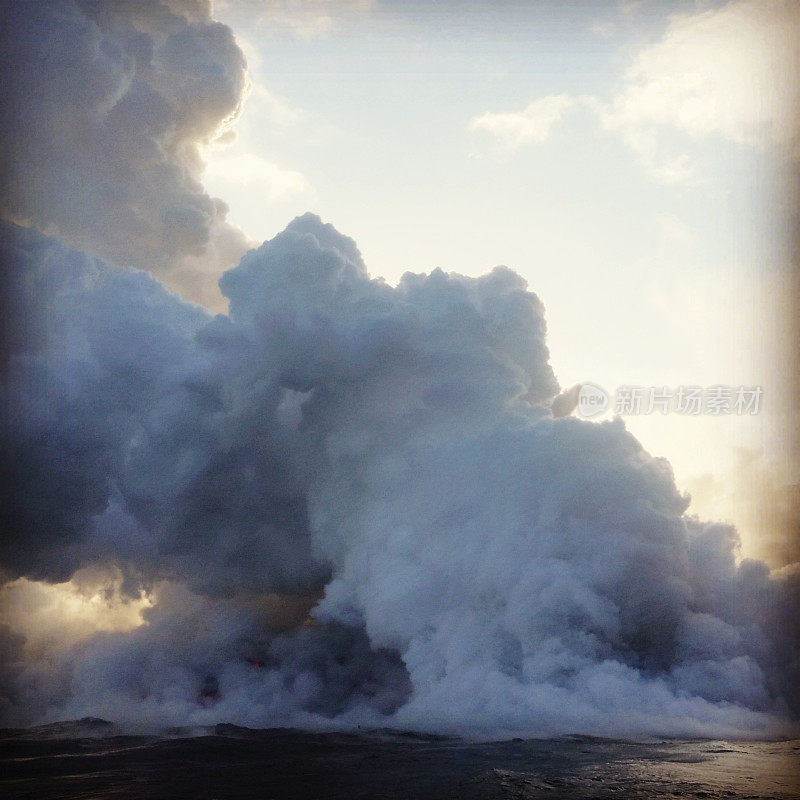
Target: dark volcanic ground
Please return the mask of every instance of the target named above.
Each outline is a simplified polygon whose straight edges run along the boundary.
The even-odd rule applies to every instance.
[[[800,798],[800,741],[772,742],[666,741],[646,744],[581,737],[472,744],[458,739],[379,731],[356,733],[312,733],[285,729],[251,730],[223,724],[199,732],[173,731],[160,736],[116,735],[113,726],[99,719],[22,729],[0,730],[0,798],[137,798],[145,799],[194,798],[200,800],[254,798],[554,798]]]

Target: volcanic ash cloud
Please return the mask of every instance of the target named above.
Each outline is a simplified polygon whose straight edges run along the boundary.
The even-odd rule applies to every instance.
[[[7,294],[18,313],[4,367],[4,474],[2,566],[7,580],[64,581],[81,568],[116,570],[122,595],[148,589],[156,600],[141,627],[31,648],[8,620],[3,649],[3,711],[12,721],[95,715],[141,724],[229,721],[252,725],[387,725],[482,735],[562,733],[761,736],[797,731],[797,571],[770,572],[762,562],[737,559],[738,536],[731,527],[690,519],[667,462],[650,457],[619,420],[598,424],[550,414],[549,404],[560,391],[548,362],[542,304],[516,273],[501,267],[478,279],[443,273],[407,274],[396,288],[370,278],[353,241],[307,214],[244,258],[219,281],[231,311],[216,317],[177,298],[148,274],[109,266],[32,231],[4,227]]]

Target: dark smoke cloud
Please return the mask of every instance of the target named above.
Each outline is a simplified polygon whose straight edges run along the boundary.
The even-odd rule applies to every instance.
[[[132,597],[144,586],[158,598],[142,627],[61,644],[42,661],[11,627],[3,638],[4,715],[19,722],[94,714],[137,724],[232,722],[255,725],[392,725],[483,734],[587,732],[759,736],[797,731],[797,571],[770,572],[760,561],[738,561],[736,530],[690,519],[667,462],[651,458],[618,420],[597,424],[549,413],[558,386],[548,363],[543,308],[519,276],[502,267],[478,279],[446,274],[406,275],[396,288],[369,277],[354,242],[308,214],[241,260],[220,282],[231,312],[216,317],[175,297],[145,273],[111,267],[28,230],[5,226],[6,281],[20,317],[3,381],[5,471],[1,562],[7,577],[63,580],[83,565],[120,569]]]
[[[12,1],[0,4],[0,141],[0,212],[4,218],[32,226],[110,261],[151,271],[192,299],[214,305],[221,303],[215,283],[222,269],[235,263],[247,247],[243,233],[225,221],[227,207],[221,200],[208,196],[200,184],[202,165],[198,146],[211,140],[225,121],[234,118],[243,100],[246,84],[245,60],[229,28],[210,19],[210,3],[199,0],[51,0],[45,2]]]

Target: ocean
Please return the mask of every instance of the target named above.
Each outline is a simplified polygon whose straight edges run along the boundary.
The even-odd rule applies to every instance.
[[[800,740],[764,742],[689,740],[660,740],[640,742],[583,737],[482,742],[385,730],[361,730],[353,732],[313,732],[288,729],[255,730],[224,724],[206,728],[166,730],[157,735],[123,733],[104,720],[90,719],[22,729],[0,730],[0,797],[18,800],[129,798],[137,800],[171,799],[216,800],[327,798],[466,798],[733,798],[800,798]]]

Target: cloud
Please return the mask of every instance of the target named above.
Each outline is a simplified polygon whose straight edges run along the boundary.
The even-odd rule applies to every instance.
[[[625,75],[622,89],[614,98],[603,122],[611,128],[630,128],[674,126],[694,137],[718,133],[738,143],[756,146],[771,143],[787,147],[796,145],[798,130],[798,90],[794,79],[800,66],[800,11],[795,3],[778,0],[746,0],[699,13],[673,16],[662,40],[640,51]]]
[[[795,78],[800,68],[800,11],[796,3],[779,0],[745,0],[698,13],[673,15],[663,39],[641,50],[625,74],[620,89],[607,106],[597,107],[603,127],[619,133],[648,169],[666,182],[679,182],[689,177],[690,169],[682,156],[663,158],[659,152],[664,134],[673,128],[695,139],[718,135],[743,145],[761,148],[774,147],[796,157],[798,144],[800,99]]]
[[[564,417],[569,415],[577,408],[579,400],[579,395],[582,384],[576,384],[571,387],[563,391],[553,398],[550,406],[552,415],[556,418]]]
[[[277,164],[255,155],[226,155],[224,153],[210,159],[207,168],[207,175],[219,185],[229,184],[231,188],[244,185],[254,186],[269,202],[310,194],[311,187],[301,172],[281,168]]]
[[[486,113],[471,120],[468,128],[474,132],[485,132],[494,139],[503,153],[510,154],[526,144],[543,142],[547,139],[554,125],[562,120],[567,110],[574,106],[575,100],[568,95],[560,94],[546,96],[531,103],[523,111],[515,113]]]
[[[790,0],[739,0],[706,10],[671,16],[662,38],[640,50],[622,76],[611,98],[552,95],[534,101],[522,113],[486,114],[471,121],[470,130],[489,130],[509,153],[525,144],[545,141],[552,126],[571,105],[581,104],[595,114],[603,129],[620,136],[645,169],[656,179],[669,185],[697,181],[690,155],[694,143],[716,135],[743,146],[772,150],[795,159],[800,141],[799,98],[796,76],[800,70],[800,6]]]
[[[327,36],[340,29],[347,20],[355,16],[369,13],[375,4],[373,0],[263,0],[243,3],[239,0],[223,0],[219,4],[221,13],[242,12],[254,17],[255,24],[263,28],[271,28],[287,31],[305,41]]]
[[[237,261],[248,245],[241,232],[226,221],[226,204],[206,193],[201,184],[203,166],[198,147],[211,141],[238,114],[246,87],[245,61],[229,28],[211,19],[209,2],[78,3],[60,0],[46,3],[9,2],[2,5],[2,46],[5,56],[0,67],[0,103],[3,107],[0,212],[5,218],[58,235],[70,243],[116,263],[150,270],[192,299],[214,305],[221,301],[215,284],[220,272]]]
[[[6,577],[64,582],[81,569],[119,575],[120,596],[152,598],[141,626],[33,647],[12,615],[2,637],[2,715],[17,722],[94,715],[134,725],[195,724],[228,721],[250,725],[393,726],[484,735],[547,734],[762,736],[797,732],[796,617],[800,574],[737,558],[738,535],[732,527],[686,517],[688,499],[677,491],[667,462],[650,457],[619,420],[596,424],[549,413],[559,389],[548,361],[543,306],[517,274],[502,267],[476,279],[447,273],[407,274],[395,288],[370,276],[354,242],[309,213],[247,255],[220,280],[230,312],[216,317],[175,297],[145,273],[111,267],[27,229],[4,227],[7,290],[20,317],[3,380],[4,530],[0,559]]]
[[[304,116],[304,112],[288,103],[285,99],[275,94],[260,84],[254,83],[251,90],[251,95],[262,107],[267,109],[267,113],[271,122],[277,126],[289,128],[297,124]]]

